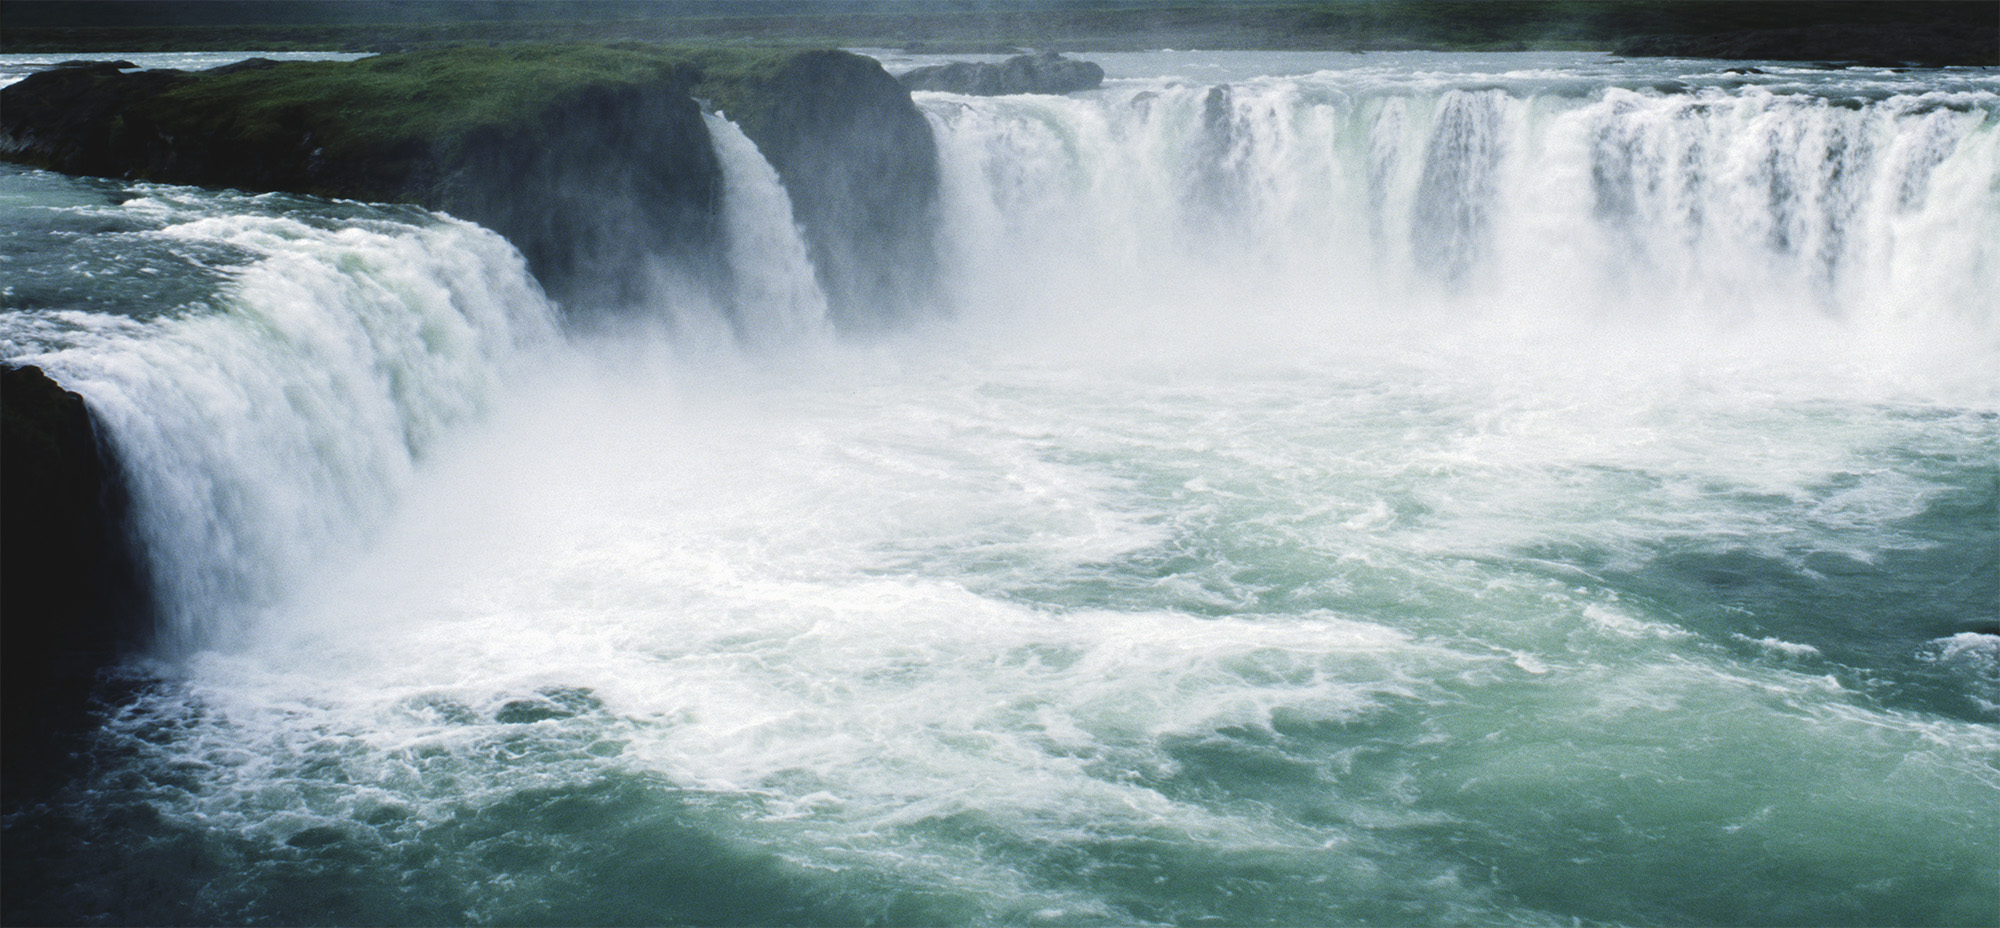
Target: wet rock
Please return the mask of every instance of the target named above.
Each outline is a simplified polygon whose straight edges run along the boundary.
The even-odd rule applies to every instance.
[[[499,232],[523,252],[533,273],[554,298],[571,309],[628,307],[649,299],[647,268],[655,263],[704,270],[710,276],[694,283],[716,284],[721,260],[721,169],[699,106],[688,96],[685,81],[644,84],[592,85],[567,94],[536,114],[474,131],[451,160],[439,165],[441,178],[416,196],[422,202]]]
[[[551,296],[573,306],[633,302],[647,262],[662,257],[692,266],[713,265],[719,254],[720,171],[699,106],[686,93],[695,74],[686,68],[555,86],[532,105],[511,111],[488,106],[486,119],[468,127],[457,115],[483,102],[477,80],[433,90],[447,78],[505,73],[506,61],[493,52],[473,50],[374,62],[370,80],[345,80],[319,63],[284,63],[255,58],[200,72],[148,71],[126,74],[107,64],[41,72],[0,90],[0,158],[72,174],[393,202],[414,202],[485,225],[514,242]],[[388,97],[375,104],[394,113],[377,117],[358,96],[399,86],[426,97],[431,112]],[[260,85],[237,80],[246,70],[272,76]]]
[[[153,618],[139,570],[139,559],[125,532],[127,500],[120,468],[110,448],[103,444],[85,400],[31,366],[0,366],[0,551],[0,675],[4,693],[4,791],[10,806],[55,780],[88,720],[88,706],[101,672],[149,640]]]
[[[115,71],[136,69],[140,66],[127,60],[120,59],[112,61],[88,60],[68,60],[56,63],[55,67],[59,69],[94,69]]]
[[[811,51],[792,56],[756,87],[759,104],[737,120],[783,180],[837,322],[850,329],[877,329],[906,310],[924,303],[934,282],[936,258],[933,248],[938,184],[937,150],[928,122],[912,101],[908,90],[872,59],[840,51]]]

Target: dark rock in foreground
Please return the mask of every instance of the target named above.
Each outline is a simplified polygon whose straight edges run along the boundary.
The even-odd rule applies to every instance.
[[[104,61],[87,59],[76,59],[57,62],[54,67],[59,69],[82,68],[110,68],[114,70],[127,69],[138,69],[138,65],[127,60]]]
[[[1822,61],[1889,67],[2000,66],[2000,34],[1927,23],[1923,24],[1823,24],[1796,28],[1755,30],[1699,35],[1652,35],[1632,37],[1617,44],[1613,54],[1630,57],[1682,57],[1763,60]]]
[[[58,776],[72,739],[85,725],[88,702],[100,669],[149,642],[152,625],[150,602],[125,530],[127,499],[117,460],[99,439],[85,402],[34,367],[0,367],[0,553],[0,685],[4,685],[4,767],[0,776],[10,808]]]
[[[973,95],[1042,94],[1063,94],[1100,87],[1104,77],[1103,69],[1095,63],[1068,59],[1054,52],[1045,52],[1035,55],[1018,55],[998,64],[959,62],[915,69],[900,76],[901,84],[913,91],[940,91]]]

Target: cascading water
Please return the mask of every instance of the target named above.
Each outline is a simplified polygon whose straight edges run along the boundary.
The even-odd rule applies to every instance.
[[[707,120],[724,171],[726,228],[735,302],[729,315],[743,344],[765,348],[813,343],[827,335],[827,300],[816,281],[806,246],[793,218],[790,202],[777,174],[738,127],[721,115],[708,115]]]
[[[9,355],[41,358],[101,408],[114,431],[190,445],[150,495],[197,480],[185,530],[246,539],[187,570],[257,587],[242,633],[189,650],[179,672],[109,709],[88,780],[10,822],[9,886],[60,886],[9,909],[79,921],[892,924],[1983,924],[1999,899],[2000,737],[2000,562],[2000,253],[2000,86],[1978,73],[1691,73],[1588,56],[1279,56],[1106,55],[1107,87],[1067,98],[918,95],[941,149],[939,318],[861,345],[823,339],[824,304],[776,178],[725,120],[710,119],[726,176],[732,304],[663,305],[669,338],[745,345],[747,360],[673,347],[662,364],[597,336],[549,340],[546,309],[496,240],[459,224],[363,207],[150,190],[120,215],[183,197],[216,215],[136,233],[196,267],[236,267],[215,303],[148,320],[43,312],[9,317]],[[157,425],[115,412],[122,397],[179,393]]]
[[[126,263],[88,274],[177,273],[211,278],[187,304],[144,316],[62,310],[10,316],[4,345],[8,356],[41,366],[87,399],[129,470],[137,534],[161,608],[160,650],[181,655],[237,639],[250,612],[273,605],[333,551],[356,544],[388,513],[417,460],[454,427],[476,417],[496,387],[501,369],[521,348],[550,342],[554,319],[516,253],[490,232],[413,213],[151,187],[119,204],[82,207],[130,241]]]
[[[828,301],[819,284],[789,200],[777,174],[741,129],[724,115],[711,113],[704,118],[721,168],[723,192],[720,201],[723,269],[707,272],[726,279],[720,287],[705,282],[703,273],[667,265],[674,259],[655,254],[647,271],[653,279],[643,306],[628,307],[609,320],[613,340],[667,341],[675,355],[715,362],[747,352],[758,356],[810,348],[829,337]]]
[[[1165,302],[1220,275],[1237,292],[1286,285],[1310,313],[1341,313],[1380,304],[1401,313],[1413,295],[1443,292],[1471,303],[1561,312],[1583,306],[1712,318],[1797,309],[1905,320],[1945,312],[1991,331],[1996,308],[1993,242],[2000,239],[1988,186],[2000,164],[2000,140],[1987,99],[1978,94],[1913,94],[1876,101],[1754,87],[1667,94],[1611,87],[1592,94],[1519,95],[1502,89],[1411,89],[1331,71],[1302,78],[1260,78],[1224,85],[1131,83],[1085,98],[927,99],[948,158],[951,232],[966,302],[1040,284],[1053,294],[1078,285],[1127,305]]]

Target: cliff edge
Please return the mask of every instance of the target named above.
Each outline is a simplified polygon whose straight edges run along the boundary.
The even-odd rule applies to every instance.
[[[133,70],[105,62],[44,71],[0,90],[0,158],[72,174],[422,205],[490,227],[516,244],[549,294],[573,310],[633,302],[650,262],[722,274],[721,175],[703,115],[703,100],[738,120],[785,180],[841,322],[865,322],[915,291],[927,274],[929,211],[936,195],[936,154],[926,121],[900,85],[872,59],[837,51],[769,52],[626,45],[517,45],[426,50],[341,62],[247,61],[207,71]]]

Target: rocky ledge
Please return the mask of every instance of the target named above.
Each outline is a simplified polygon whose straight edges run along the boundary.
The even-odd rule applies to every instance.
[[[902,75],[899,80],[912,91],[940,91],[972,95],[992,96],[1014,94],[1063,94],[1100,87],[1104,77],[1104,70],[1096,63],[1068,59],[1055,52],[1044,52],[1033,55],[1017,55],[999,63],[958,62],[917,68]]]

